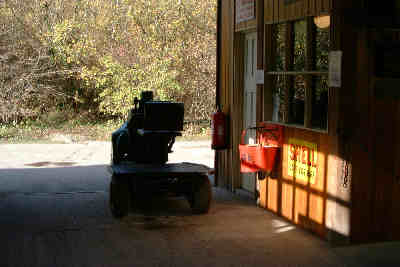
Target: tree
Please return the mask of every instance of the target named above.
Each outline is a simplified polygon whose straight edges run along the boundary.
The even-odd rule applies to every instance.
[[[7,102],[16,107],[14,117],[33,116],[58,106],[67,107],[74,107],[78,110],[90,109],[104,116],[115,116],[124,117],[131,106],[134,97],[139,95],[142,90],[153,90],[159,99],[185,102],[187,119],[192,120],[208,119],[213,108],[215,94],[216,8],[216,1],[144,0],[85,0],[73,1],[53,0],[4,0],[0,6],[0,34],[3,38],[0,44],[0,57],[2,47],[17,58],[16,62],[0,61],[3,74],[0,80],[0,104]],[[6,121],[4,114],[10,115],[10,109],[3,109],[0,113]],[[19,105],[15,102],[18,97],[25,104]],[[23,77],[20,83],[16,82],[17,77]]]

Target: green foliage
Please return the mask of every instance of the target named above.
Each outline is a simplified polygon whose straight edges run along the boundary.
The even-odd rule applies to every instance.
[[[0,5],[0,56],[3,47],[17,57],[16,61],[3,65],[0,59],[0,72],[6,73],[0,79],[0,104],[13,103],[4,109],[0,109],[0,120],[5,121],[20,120],[27,117],[34,119],[40,117],[48,112],[68,109],[75,112],[89,111],[99,117],[124,118],[131,107],[134,97],[144,90],[152,90],[158,99],[181,101],[185,103],[187,120],[208,119],[212,111],[215,96],[216,6],[216,0],[197,1],[163,0],[123,0],[113,1],[105,0],[55,1],[37,0],[5,0]],[[15,82],[19,77],[24,77],[19,84]]]
[[[115,61],[109,56],[105,56],[99,59],[98,65],[91,68],[83,67],[81,73],[80,77],[83,81],[82,86],[86,88],[91,88],[99,92],[98,96],[95,100],[100,103],[98,109],[106,114],[117,115],[124,115],[129,109],[135,96],[138,96],[138,92],[135,87],[139,82],[143,74],[141,71],[135,68],[128,68]]]
[[[90,57],[96,56],[96,48],[93,40],[89,38],[85,38],[84,33],[82,30],[83,25],[76,21],[67,19],[59,24],[55,25],[52,31],[49,32],[47,37],[53,58],[57,63],[66,66],[71,66],[83,64],[88,63]]]

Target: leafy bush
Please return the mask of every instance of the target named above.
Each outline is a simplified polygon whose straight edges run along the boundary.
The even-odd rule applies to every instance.
[[[133,99],[144,90],[153,90],[158,99],[180,101],[185,102],[186,120],[197,120],[208,119],[213,109],[215,100],[216,0],[195,1],[165,0],[125,0],[115,1],[103,0],[93,1],[89,0],[71,1],[56,0],[52,1],[40,0],[4,0],[0,4],[0,81],[0,120],[5,122],[27,118],[40,118],[42,114],[56,110],[75,112],[89,111],[101,117],[115,117],[123,118],[131,107]]]

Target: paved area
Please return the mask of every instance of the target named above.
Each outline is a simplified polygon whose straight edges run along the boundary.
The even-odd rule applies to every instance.
[[[0,145],[0,235],[3,241],[0,246],[0,266],[400,266],[400,243],[385,243],[356,246],[333,247],[316,237],[255,206],[222,189],[214,188],[212,208],[207,215],[192,215],[188,203],[183,199],[164,199],[150,198],[142,200],[138,209],[122,220],[116,220],[111,217],[108,207],[108,188],[109,178],[105,167],[109,159],[109,143],[89,143],[69,145]],[[207,142],[201,143],[178,143],[170,159],[175,162],[184,161],[199,162],[212,167],[213,162]]]
[[[111,143],[107,142],[89,142],[81,144],[0,144],[0,168],[4,169],[8,168],[51,167],[86,166],[104,164],[109,164],[111,151]],[[212,169],[214,165],[214,153],[211,149],[211,142],[207,141],[188,141],[176,142],[173,147],[173,153],[169,154],[169,162],[181,162],[188,161],[207,165]]]

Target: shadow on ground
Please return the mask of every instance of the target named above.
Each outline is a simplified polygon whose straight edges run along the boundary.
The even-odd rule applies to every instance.
[[[46,164],[47,168],[0,169],[0,234],[5,242],[0,243],[0,266],[258,266],[399,266],[400,259],[397,253],[399,247],[397,243],[332,248],[325,242],[278,217],[257,207],[251,202],[245,201],[223,189],[213,188],[213,202],[209,213],[204,215],[193,215],[187,201],[182,198],[167,198],[155,196],[148,196],[139,200],[138,208],[121,220],[115,220],[110,214],[108,204],[108,187],[110,178],[105,165],[89,166],[56,167],[52,164]]]

